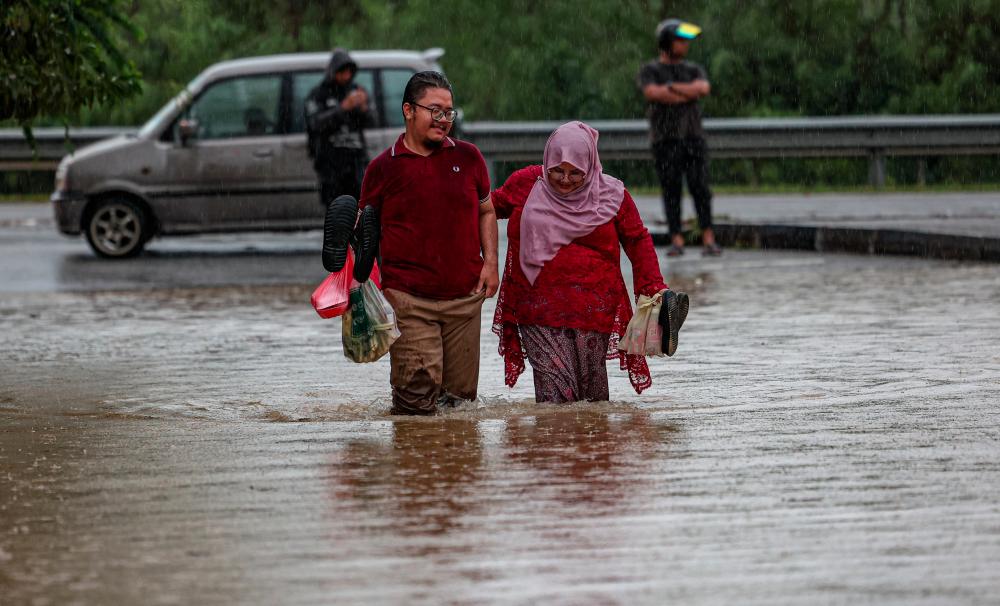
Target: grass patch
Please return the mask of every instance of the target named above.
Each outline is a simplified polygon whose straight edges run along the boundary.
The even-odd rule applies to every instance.
[[[48,202],[50,197],[50,193],[5,193],[0,195],[0,203],[4,203],[43,202]]]

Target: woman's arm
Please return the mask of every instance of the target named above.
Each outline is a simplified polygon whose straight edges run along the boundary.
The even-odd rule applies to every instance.
[[[515,171],[505,182],[502,186],[493,191],[491,195],[494,208],[498,219],[508,219],[516,208],[523,207],[532,188],[542,173],[541,165],[533,165]]]
[[[633,199],[626,189],[623,201],[615,220],[615,224],[620,242],[633,267],[633,284],[635,294],[651,296],[667,288],[660,271],[659,262],[650,234],[643,224]]]

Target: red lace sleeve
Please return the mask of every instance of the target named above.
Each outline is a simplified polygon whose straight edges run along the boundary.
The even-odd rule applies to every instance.
[[[535,182],[542,173],[541,165],[532,165],[518,170],[511,174],[502,186],[494,190],[491,194],[493,205],[496,210],[498,219],[509,219],[515,208],[523,206]]]
[[[508,300],[508,295],[511,288],[512,274],[512,265],[514,261],[514,250],[508,248],[501,286],[498,292],[497,301],[492,330],[499,338],[498,352],[504,360],[505,374],[505,384],[510,387],[514,387],[519,377],[525,371],[525,354],[522,346],[516,314],[512,302]]]
[[[499,338],[498,352],[504,360],[505,372],[505,383],[512,388],[525,369],[525,356],[521,343],[515,307],[508,298],[512,287],[513,271],[516,244],[509,239],[504,271],[497,297],[497,302],[492,330]],[[542,172],[540,164],[526,167],[514,172],[503,185],[491,193],[492,200],[498,219],[510,219],[516,210],[523,207],[532,188]]]
[[[621,207],[615,219],[615,224],[621,244],[633,267],[633,286],[635,294],[650,296],[667,288],[660,271],[659,262],[650,234],[643,224],[634,201],[626,190]]]

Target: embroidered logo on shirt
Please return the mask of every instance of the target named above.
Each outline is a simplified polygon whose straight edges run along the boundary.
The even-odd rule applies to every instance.
[[[460,172],[460,167],[457,165],[453,165],[452,170],[456,173]]]

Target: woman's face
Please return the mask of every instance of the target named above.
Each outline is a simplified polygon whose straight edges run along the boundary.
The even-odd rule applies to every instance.
[[[550,168],[547,172],[548,183],[559,193],[563,195],[569,194],[583,186],[586,173],[568,162],[565,161],[557,166]]]

